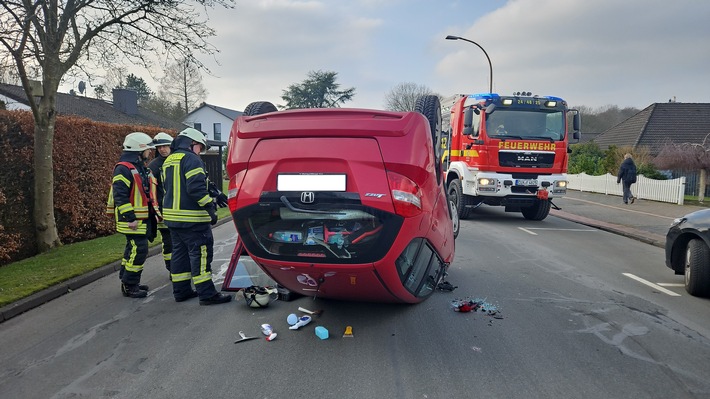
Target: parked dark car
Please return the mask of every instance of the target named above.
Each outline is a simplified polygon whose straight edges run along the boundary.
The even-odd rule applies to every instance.
[[[710,209],[693,212],[674,220],[667,234],[665,248],[666,265],[678,275],[685,275],[685,290],[692,295],[705,297],[710,296]]]

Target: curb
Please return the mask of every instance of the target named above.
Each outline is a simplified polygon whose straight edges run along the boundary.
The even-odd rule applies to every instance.
[[[18,315],[80,288],[108,275],[120,270],[121,261],[119,260],[105,265],[81,275],[62,282],[5,306],[0,308],[0,324]],[[149,248],[148,257],[152,257],[161,253],[161,246],[157,245]],[[213,228],[217,227],[232,220],[232,217],[227,217],[219,220]]]
[[[624,226],[611,223],[603,222],[557,210],[551,210],[549,214],[557,217],[581,224],[596,228],[643,242],[661,248],[665,248],[665,237],[660,235]]]

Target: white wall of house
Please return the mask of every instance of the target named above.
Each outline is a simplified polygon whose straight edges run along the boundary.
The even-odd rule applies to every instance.
[[[207,134],[207,138],[211,140],[228,141],[229,135],[233,122],[233,120],[209,107],[201,107],[188,115],[183,122],[189,126],[191,126]]]
[[[6,105],[6,109],[9,110],[32,110],[29,106],[19,102],[11,98],[7,97],[3,95],[0,95],[0,101],[3,101]]]

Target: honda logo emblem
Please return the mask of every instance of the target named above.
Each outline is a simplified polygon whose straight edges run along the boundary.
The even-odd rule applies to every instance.
[[[305,204],[310,204],[314,202],[315,198],[315,196],[314,192],[302,192],[300,197],[300,201]]]

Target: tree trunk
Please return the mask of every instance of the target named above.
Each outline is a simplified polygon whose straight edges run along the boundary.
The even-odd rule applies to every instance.
[[[702,203],[704,201],[706,189],[707,175],[707,170],[705,169],[700,169],[699,188],[698,201]]]
[[[53,165],[53,142],[56,114],[54,107],[54,94],[42,98],[39,103],[38,112],[35,116],[34,141],[34,204],[33,215],[35,227],[36,244],[39,252],[43,252],[61,245],[58,233],[54,211],[53,190],[54,186]]]

